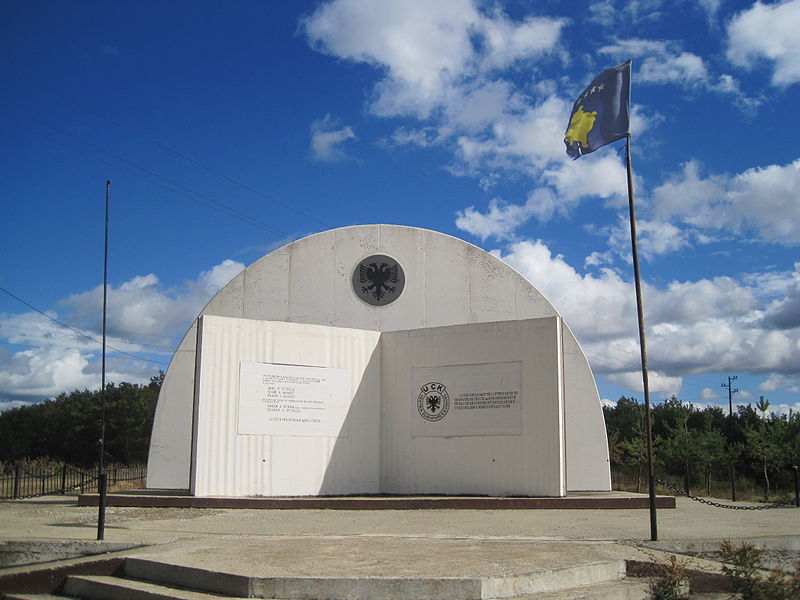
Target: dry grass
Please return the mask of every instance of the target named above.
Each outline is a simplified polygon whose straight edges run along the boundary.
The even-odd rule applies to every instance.
[[[691,494],[699,497],[710,498],[725,502],[731,502],[731,485],[729,481],[712,480],[710,487],[710,494],[708,493],[705,485],[700,485],[690,488]],[[736,481],[736,501],[763,502],[763,488],[749,479],[741,478]],[[612,488],[616,491],[636,492],[636,479],[624,473],[612,472]],[[794,490],[780,490],[770,492],[770,502],[780,502],[788,499],[794,495]],[[656,492],[665,495],[680,495],[667,488],[659,485]],[[677,478],[671,477],[664,480],[683,490],[682,481]],[[647,479],[645,475],[642,479],[639,491],[641,493],[647,493]]]

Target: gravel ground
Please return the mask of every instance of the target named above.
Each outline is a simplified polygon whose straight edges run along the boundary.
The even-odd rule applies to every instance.
[[[435,537],[486,537],[566,540],[649,540],[649,514],[647,510],[390,510],[283,510],[108,507],[106,514],[106,540],[154,543],[187,537],[241,535],[283,536],[372,535]],[[789,539],[780,549],[800,550],[800,509],[794,508],[754,511],[725,510],[678,498],[677,508],[658,510],[658,533],[661,541],[708,543],[696,551],[713,551],[722,539],[733,540]],[[0,502],[0,540],[49,539],[94,539],[98,508],[77,506],[75,497],[51,497]]]
[[[530,553],[572,555],[583,560],[598,552],[641,560],[643,555],[635,546],[649,544],[649,512],[645,510],[393,510],[376,511],[338,510],[284,510],[108,507],[106,514],[105,541],[148,545],[134,552],[158,558],[162,556],[214,565],[224,559],[234,566],[249,560],[260,569],[267,556],[283,556],[294,547],[296,557],[306,556],[315,569],[330,563],[334,573],[341,569],[341,555],[349,557],[352,569],[390,565],[417,555],[421,565],[443,547],[464,558],[465,563],[501,568],[522,560]],[[800,508],[751,511],[725,510],[678,497],[676,509],[658,510],[659,541],[648,545],[661,551],[694,554],[700,563],[705,558],[717,559],[714,553],[721,540],[746,541],[767,547],[766,555],[771,565],[787,567],[800,556]],[[0,502],[0,541],[44,541],[95,540],[98,508],[77,506],[77,497],[52,497]],[[471,555],[482,552],[488,555],[476,561]]]

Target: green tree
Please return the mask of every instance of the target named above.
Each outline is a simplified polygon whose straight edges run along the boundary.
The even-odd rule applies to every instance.
[[[768,400],[761,396],[757,405],[762,414],[760,422],[752,425],[748,424],[745,430],[745,435],[747,444],[746,450],[752,460],[762,471],[764,482],[764,502],[768,501],[770,488],[769,471],[783,463],[783,452],[779,442],[780,434],[778,430],[783,422],[779,419],[773,419],[768,423],[766,412],[770,404]]]
[[[708,429],[700,432],[697,438],[697,464],[702,471],[707,495],[711,495],[711,475],[715,467],[726,462],[728,455],[725,438],[719,430]]]
[[[684,483],[684,490],[687,495],[691,492],[692,467],[700,461],[699,437],[698,432],[689,428],[688,424],[691,416],[696,410],[693,406],[682,403],[673,395],[653,410],[654,418],[653,426],[654,432],[659,431],[655,438],[659,458],[668,473],[682,474]]]
[[[91,466],[98,461],[98,442],[100,434],[100,391],[76,390],[34,405],[16,408],[0,414],[0,461],[11,462],[25,458],[37,458],[44,457],[79,466]],[[147,457],[153,418],[158,395],[164,374],[160,372],[145,385],[122,383],[118,385],[109,384],[106,388],[107,423],[106,432],[107,459],[112,462],[144,462]]]
[[[641,485],[643,470],[647,463],[647,446],[644,434],[619,443],[622,451],[624,464],[633,468],[636,474],[636,492],[639,493],[641,489]]]

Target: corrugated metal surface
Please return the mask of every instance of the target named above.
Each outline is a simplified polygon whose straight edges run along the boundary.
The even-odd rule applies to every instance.
[[[377,372],[379,361],[376,355],[379,333],[306,325],[204,316],[201,321],[200,377],[195,399],[196,439],[193,459],[192,492],[197,495],[309,495],[353,492],[374,493],[378,491],[378,439],[380,412]],[[351,399],[346,431],[337,438],[265,435],[241,435],[236,432],[239,365],[241,361],[346,368],[351,372]]]
[[[521,321],[463,325],[383,334],[381,350],[382,361],[381,492],[406,494],[421,493],[560,496],[565,493],[565,468],[563,390],[561,355],[561,319],[557,317]],[[522,435],[502,435],[438,437],[413,437],[412,422],[418,390],[411,388],[413,368],[458,365],[484,365],[491,371],[491,364],[520,360],[522,380],[520,399],[522,406]]]

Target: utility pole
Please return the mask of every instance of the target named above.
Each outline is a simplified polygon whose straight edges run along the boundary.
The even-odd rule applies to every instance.
[[[728,392],[729,406],[729,449],[732,445],[733,441],[733,426],[732,403],[732,398],[733,394],[739,391],[738,388],[732,388],[732,382],[736,380],[737,376],[728,376],[728,382],[720,384],[722,388],[727,388]],[[736,502],[735,470],[735,462],[731,453],[730,473],[731,479],[731,491],[732,501]]]
[[[109,189],[112,181],[107,180],[105,190],[105,212],[104,245],[103,290],[102,321],[102,355],[101,378],[101,427],[99,443],[98,486],[99,502],[97,533],[97,540],[104,540],[107,493],[107,476],[105,470],[105,446],[106,424],[106,328],[107,306],[108,272],[108,235],[109,213]]]

